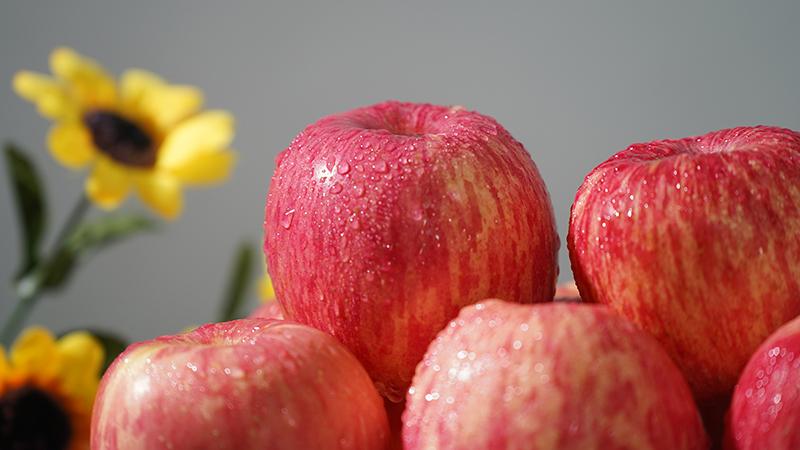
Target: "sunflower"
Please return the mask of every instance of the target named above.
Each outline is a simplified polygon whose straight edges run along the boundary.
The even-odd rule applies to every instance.
[[[26,330],[13,345],[7,358],[4,349],[0,346],[0,449],[15,449],[83,450],[89,448],[89,438],[91,411],[99,380],[99,374],[104,355],[101,345],[90,335],[84,332],[73,332],[57,340],[46,329],[35,327]]]
[[[56,48],[50,56],[50,67],[54,77],[27,71],[17,73],[13,81],[13,87],[17,94],[36,105],[41,115],[55,122],[48,135],[47,146],[55,159],[69,169],[91,168],[85,183],[86,194],[96,204],[105,209],[115,208],[123,202],[131,191],[135,191],[144,203],[165,218],[176,218],[182,210],[182,185],[214,184],[227,178],[235,161],[235,155],[228,147],[233,137],[234,127],[232,115],[224,111],[200,111],[203,101],[202,93],[194,87],[170,84],[148,71],[133,69],[124,72],[118,83],[95,61],[83,56],[68,48]]]
[[[263,276],[259,281],[258,285],[259,297],[262,303],[266,303],[271,302],[275,300],[275,293],[273,284],[270,275],[265,271]]]

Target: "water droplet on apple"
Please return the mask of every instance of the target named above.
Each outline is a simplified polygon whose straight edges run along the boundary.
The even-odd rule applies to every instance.
[[[350,165],[345,161],[340,164],[339,164],[337,168],[337,172],[341,175],[343,175],[347,174],[350,170]]]
[[[281,408],[281,413],[285,420],[287,424],[291,427],[296,427],[297,423],[296,424],[296,419],[291,415],[288,409],[288,408],[283,407],[285,408]]]
[[[331,186],[330,191],[333,194],[337,194],[341,193],[343,189],[342,185],[338,183],[335,183]]]
[[[404,392],[395,388],[387,386],[384,384],[379,383],[375,383],[377,388],[382,392],[383,392],[385,397],[392,402],[397,403],[401,402],[405,397]],[[416,392],[412,386],[409,390],[409,394],[413,396]]]
[[[288,229],[291,227],[295,210],[294,208],[287,210],[281,218],[280,220],[280,224],[283,228]]]
[[[379,173],[385,173],[388,171],[388,167],[385,161],[381,160],[379,160],[373,163],[373,170]]]
[[[353,188],[354,194],[356,197],[360,197],[364,195],[365,190],[363,186],[358,185],[354,185]]]

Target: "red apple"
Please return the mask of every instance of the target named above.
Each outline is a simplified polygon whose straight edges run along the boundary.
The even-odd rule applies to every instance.
[[[597,449],[706,449],[707,442],[698,412],[687,384],[677,367],[654,339],[603,306],[571,303],[555,303],[540,305],[515,305],[494,299],[465,308],[435,339],[419,365],[407,398],[407,407],[403,417],[403,438],[406,449]]]
[[[214,449],[248,450],[253,449],[384,449],[389,435],[387,417],[381,399],[364,369],[350,353],[330,336],[309,327],[282,321],[259,319],[245,319],[202,326],[194,331],[174,336],[166,336],[133,345],[117,358],[102,380],[93,411],[91,446],[93,450]]]
[[[266,302],[260,305],[249,314],[247,318],[254,318],[273,319],[284,320],[284,315],[282,309],[279,302],[274,300]]]
[[[560,283],[556,286],[554,301],[567,302],[580,302],[581,300],[580,294],[577,286],[573,280],[568,282]]]
[[[800,449],[800,318],[796,318],[776,331],[755,352],[747,364],[735,388],[728,419],[728,427],[726,433],[726,448],[738,450],[758,450],[762,449],[781,450]]]
[[[536,167],[524,147],[492,118],[461,108],[397,102],[387,102],[323,118],[300,133],[278,157],[267,200],[265,224],[265,250],[276,293],[288,318],[333,334],[359,358],[384,394],[399,400],[410,382],[415,367],[432,338],[463,306],[491,296],[517,302],[540,302],[552,300],[557,270],[556,253],[559,245],[549,196]]]
[[[704,402],[728,395],[752,352],[775,329],[800,313],[800,134],[787,129],[759,126],[724,130],[697,137],[632,145],[599,165],[587,177],[579,189],[571,213],[568,247],[575,278],[583,300],[606,304],[654,335],[665,347],[686,376],[698,400]]]
[[[387,446],[387,450],[403,450],[402,435],[402,415],[405,409],[405,401],[398,403],[385,399],[384,404],[388,418],[390,433],[389,445]]]

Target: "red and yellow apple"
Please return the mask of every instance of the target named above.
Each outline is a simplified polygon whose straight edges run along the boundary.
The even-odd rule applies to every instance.
[[[352,354],[333,338],[315,329],[294,323],[263,319],[244,319],[236,321],[207,325],[190,332],[134,344],[119,356],[103,377],[93,410],[91,444],[92,450],[215,449],[241,450],[274,449],[342,449],[383,450],[388,442],[389,430],[383,403],[368,375]]]
[[[522,145],[492,118],[460,108],[391,101],[326,117],[304,129],[278,157],[267,200],[265,223],[265,250],[276,294],[288,318],[333,334],[359,358],[384,394],[395,399],[401,398],[413,375],[414,367],[437,332],[466,305],[491,296],[522,303],[550,301],[553,297],[557,268],[556,256],[559,245],[549,195],[533,161]]]
[[[699,450],[707,448],[707,440],[689,387],[679,370],[653,338],[603,306],[569,303],[522,305],[490,300],[466,308],[438,335],[419,364],[407,397],[407,407],[403,417],[403,438],[406,450],[435,449],[630,449]]]
[[[787,129],[759,126],[723,130],[696,137],[631,145],[589,172],[577,193],[571,213],[568,246],[574,276],[584,301],[604,303],[654,335],[665,347],[686,376],[698,400],[705,402],[728,395],[752,352],[774,330],[800,313],[800,134]]]
[[[754,353],[743,371],[735,388],[729,413],[726,434],[726,448],[732,450],[791,450],[800,448],[800,318],[796,318],[780,328],[767,339]]]

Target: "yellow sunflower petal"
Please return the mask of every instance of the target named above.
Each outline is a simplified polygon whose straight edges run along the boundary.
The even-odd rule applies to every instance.
[[[177,85],[171,85],[152,73],[137,69],[127,71],[122,78],[122,96],[125,107],[130,114],[146,118],[163,133],[167,133],[171,128],[197,111],[203,103],[203,97],[201,91],[191,86]]]
[[[125,199],[131,188],[131,181],[128,172],[122,167],[106,158],[99,158],[85,184],[85,190],[90,199],[99,206],[105,209],[112,209],[116,207]]]
[[[8,361],[5,350],[1,345],[0,347],[0,392],[2,389],[2,383],[7,377],[10,371],[10,369]]]
[[[202,151],[197,153],[193,157],[170,171],[182,182],[191,185],[204,185],[218,183],[223,181],[228,178],[234,166],[236,159],[236,154],[228,150],[215,150],[211,151]]]
[[[40,327],[32,327],[25,330],[16,340],[11,349],[11,363],[15,371],[37,375],[41,379],[50,379],[53,375],[57,374],[60,368],[60,361],[56,346],[55,341],[51,333],[45,329]]]
[[[102,66],[92,59],[83,56],[69,48],[62,47],[56,49],[51,53],[50,60],[51,69],[54,74],[66,83],[74,97],[82,104],[89,107],[108,107],[114,104],[116,97],[116,86],[113,79]]]
[[[36,104],[39,113],[44,117],[54,119],[75,118],[78,114],[79,106],[70,96],[62,84],[58,81],[46,75],[28,71],[20,71],[13,77],[12,86],[17,94],[24,99]]]
[[[150,91],[162,87],[165,83],[161,78],[151,72],[139,69],[130,69],[122,74],[120,85],[121,98],[125,106],[132,109],[136,109],[142,98]]]
[[[104,356],[103,348],[97,340],[90,334],[86,332],[74,332],[68,334],[59,340],[57,346],[60,353],[62,362],[60,375],[62,386],[66,394],[75,396],[89,403],[93,399],[97,386],[100,371]]]
[[[174,168],[191,159],[196,152],[206,149],[221,149],[227,147],[233,138],[234,128],[234,120],[232,115],[225,111],[207,111],[188,119],[180,124],[168,134],[160,150],[159,164],[165,167]]]
[[[266,303],[275,300],[275,293],[273,284],[270,276],[266,272],[260,281],[259,286],[259,291],[261,302]]]
[[[95,154],[94,146],[92,142],[90,133],[80,122],[61,122],[52,127],[48,135],[47,142],[51,153],[55,159],[63,165],[73,169],[81,168],[91,161]]]
[[[199,109],[203,102],[202,94],[198,89],[189,86],[169,85],[154,91],[143,99],[142,108],[146,111],[148,116],[156,125],[160,129],[164,132]]]
[[[174,219],[181,213],[182,207],[182,196],[180,183],[177,178],[170,174],[162,172],[151,172],[137,177],[136,182],[137,190],[143,202],[164,218],[169,219]]]

